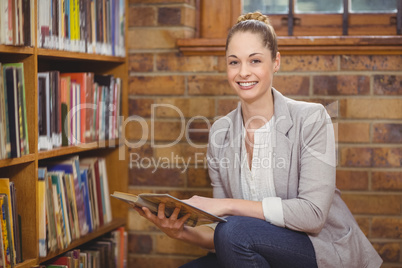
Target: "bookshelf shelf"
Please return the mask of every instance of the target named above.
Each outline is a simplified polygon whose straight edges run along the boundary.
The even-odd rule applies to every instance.
[[[38,48],[37,55],[41,58],[67,59],[76,60],[98,61],[108,62],[123,63],[126,61],[125,57],[120,57],[103,55],[74,52],[59,50],[48,49]]]
[[[128,57],[113,56],[48,49],[40,47],[40,43],[38,29],[42,29],[38,19],[39,3],[41,7],[50,1],[41,2],[37,0],[24,1],[32,4],[31,9],[31,34],[34,46],[20,46],[0,44],[0,62],[3,68],[6,64],[22,63],[24,72],[19,76],[24,78],[26,105],[21,107],[26,107],[26,118],[24,126],[28,133],[29,153],[18,158],[0,159],[0,178],[9,178],[9,183],[13,183],[17,193],[16,197],[17,211],[21,218],[22,262],[13,266],[17,268],[33,267],[37,266],[118,228],[126,225],[128,214],[127,207],[112,201],[111,210],[113,217],[111,222],[102,226],[81,238],[72,241],[67,248],[53,252],[43,258],[39,257],[39,227],[43,226],[40,221],[40,197],[44,196],[39,190],[38,171],[42,164],[53,161],[64,160],[64,156],[76,156],[80,158],[102,157],[108,179],[109,192],[118,191],[127,191],[128,178],[127,160],[123,159],[127,152],[127,148],[123,147],[120,139],[92,142],[75,146],[60,147],[49,151],[39,151],[39,134],[40,128],[38,116],[44,106],[39,107],[38,100],[43,92],[39,90],[38,73],[43,72],[57,71],[61,73],[83,72],[95,75],[110,75],[121,79],[120,87],[122,116],[127,118],[128,110],[127,96],[128,88]],[[122,5],[128,13],[128,0],[123,0]],[[127,32],[127,16],[125,16],[124,34]],[[116,51],[120,51],[124,48],[120,45]],[[74,1],[77,5],[85,1]],[[127,38],[123,37],[126,46],[127,48]],[[22,1],[12,0],[14,4]],[[100,43],[109,41],[104,38]],[[8,4],[11,1],[1,1]],[[106,47],[104,51],[111,51]]]
[[[38,160],[42,160],[61,156],[75,154],[88,151],[100,149],[114,149],[119,144],[119,140],[117,138],[116,140],[110,141],[106,141],[94,142],[73,146],[60,147],[52,150],[46,151],[40,151],[38,154]]]
[[[35,155],[33,154],[28,154],[30,155],[25,155],[21,157],[17,158],[4,159],[0,160],[0,168],[8,167],[21,164],[32,162],[35,160]]]
[[[21,54],[25,54],[30,55],[34,54],[34,48],[32,47],[17,46],[5,45],[0,45],[0,53],[8,53]]]
[[[16,268],[26,268],[31,267],[35,265],[36,265],[37,261],[37,259],[27,259],[29,260],[25,260],[25,261],[14,266]]]
[[[52,259],[53,258],[57,257],[57,256],[75,248],[103,235],[117,228],[125,225],[126,221],[125,219],[117,218],[112,221],[112,222],[105,225],[104,225],[93,232],[88,234],[85,236],[79,239],[74,241],[66,248],[50,254],[46,257],[42,258],[39,258],[39,263],[43,263]]]

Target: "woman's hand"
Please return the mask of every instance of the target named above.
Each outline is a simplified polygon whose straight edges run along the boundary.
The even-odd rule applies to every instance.
[[[136,206],[134,208],[139,214],[154,224],[162,231],[170,237],[172,238],[179,239],[183,236],[183,232],[185,232],[184,224],[190,216],[190,213],[178,219],[179,211],[180,213],[180,208],[176,208],[168,219],[165,215],[165,204],[160,202],[157,215],[154,215],[148,208],[144,207],[141,208]]]
[[[229,215],[228,211],[227,210],[228,206],[228,202],[231,199],[220,199],[203,197],[195,195],[189,199],[183,200],[182,201],[188,204],[208,212],[217,216],[225,216]]]

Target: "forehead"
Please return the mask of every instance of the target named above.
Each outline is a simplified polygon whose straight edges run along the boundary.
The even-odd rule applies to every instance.
[[[264,46],[261,36],[257,33],[247,32],[236,32],[232,37],[228,44],[227,55],[239,55],[244,54],[249,55],[256,52],[263,53],[269,52],[268,48]]]

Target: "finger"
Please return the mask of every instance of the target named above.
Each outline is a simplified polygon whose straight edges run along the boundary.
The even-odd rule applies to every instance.
[[[184,225],[186,221],[190,218],[191,214],[189,213],[185,215],[178,220],[178,222],[180,225]]]
[[[153,222],[155,222],[156,216],[146,207],[142,207],[142,211],[143,211],[145,215],[144,217],[145,217],[149,220]]]
[[[162,220],[165,219],[165,203],[160,203],[158,209],[158,218]]]
[[[180,213],[180,208],[178,207],[176,207],[173,212],[171,216],[170,215],[169,219],[174,221],[178,219],[179,211]]]

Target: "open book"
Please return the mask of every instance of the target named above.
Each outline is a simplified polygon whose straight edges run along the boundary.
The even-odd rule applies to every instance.
[[[165,203],[165,214],[168,218],[173,212],[176,207],[180,207],[179,218],[189,213],[191,214],[190,218],[186,222],[186,224],[193,227],[197,225],[206,224],[216,222],[226,222],[226,220],[220,217],[216,216],[198,208],[188,204],[168,194],[159,194],[145,193],[137,195],[115,191],[111,196],[124,201],[132,205],[135,205],[139,207],[146,207],[155,214],[158,212],[158,207],[160,203]]]

